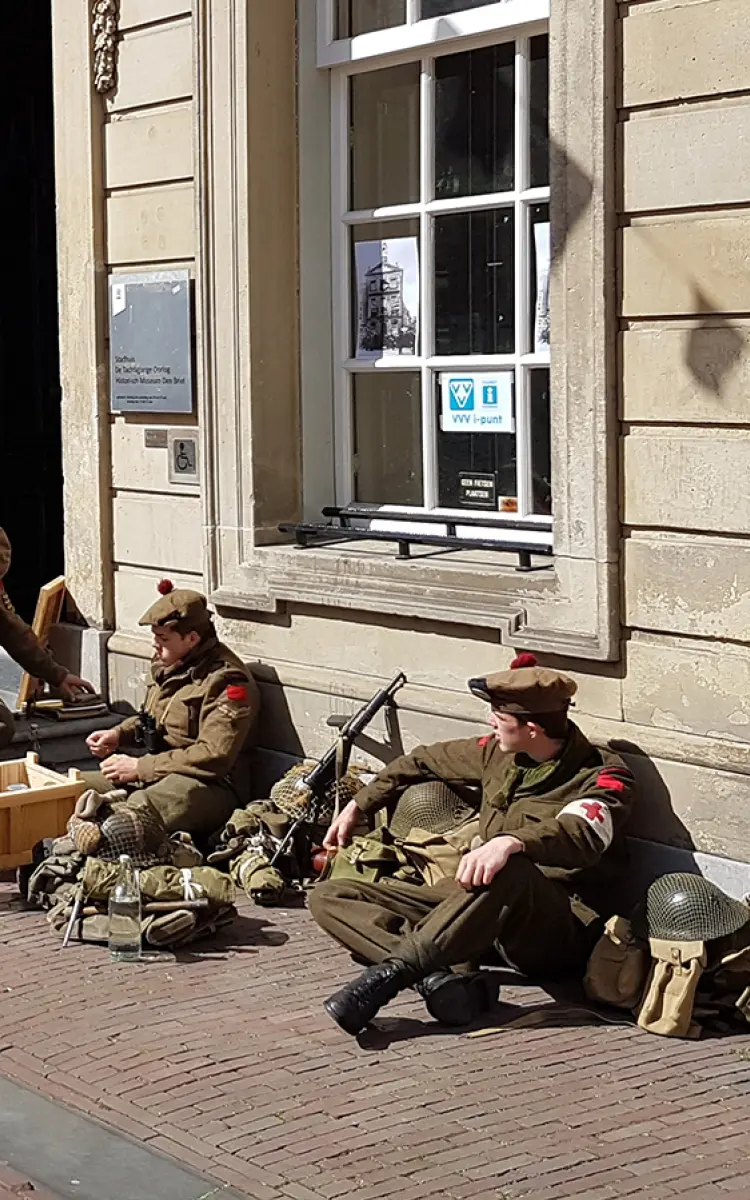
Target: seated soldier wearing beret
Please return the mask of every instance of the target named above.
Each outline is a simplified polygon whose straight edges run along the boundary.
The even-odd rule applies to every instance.
[[[11,546],[5,531],[0,527],[0,646],[30,675],[56,688],[64,700],[72,701],[79,691],[94,692],[94,687],[57,662],[44,647],[35,633],[16,613],[5,589],[4,580],[11,563]],[[14,732],[14,716],[0,699],[0,750],[11,744]]]
[[[361,816],[393,804],[407,787],[426,780],[481,787],[479,836],[463,856],[455,876],[434,886],[385,878],[376,883],[333,879],[319,883],[310,893],[309,906],[315,920],[361,962],[375,964],[325,1002],[327,1013],[348,1033],[355,1036],[400,990],[415,986],[435,1019],[454,1026],[470,1022],[487,1004],[486,974],[466,970],[495,947],[509,963],[524,973],[535,977],[582,971],[601,929],[600,917],[625,858],[623,829],[631,807],[634,780],[617,755],[594,747],[566,715],[577,685],[564,675],[537,666],[533,655],[520,655],[509,670],[469,681],[470,691],[490,704],[491,735],[423,746],[391,763],[343,809],[326,834],[326,847],[346,846]]]
[[[88,786],[102,793],[121,787],[144,792],[159,812],[169,832],[184,831],[203,838],[220,828],[238,805],[249,800],[249,750],[260,705],[258,687],[237,655],[218,641],[206,598],[195,591],[174,588],[168,580],[158,585],[162,596],[141,618],[140,625],[151,626],[155,651],[143,714],[128,718],[113,729],[93,733],[88,740],[90,751],[103,760],[100,773],[83,774]],[[138,745],[139,735],[149,752],[139,757],[117,752]]]

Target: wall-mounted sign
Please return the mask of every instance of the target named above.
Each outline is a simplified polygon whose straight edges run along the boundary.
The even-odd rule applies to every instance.
[[[460,472],[458,477],[459,487],[459,502],[460,506],[497,510],[496,478],[493,473]]]
[[[111,407],[113,411],[191,412],[193,407],[192,376],[190,280],[187,270],[133,275],[112,275],[109,281],[110,315],[110,379]]]
[[[196,430],[190,429],[171,429],[168,436],[169,482],[174,483],[198,484],[199,480],[198,451],[198,435]]]
[[[515,429],[513,410],[513,374],[509,371],[495,372],[461,373],[443,373],[438,377],[441,393],[441,428],[443,432],[494,433],[513,433]]]

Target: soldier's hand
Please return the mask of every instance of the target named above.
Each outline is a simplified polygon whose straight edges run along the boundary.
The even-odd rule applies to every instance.
[[[120,731],[118,727],[114,729],[95,731],[87,738],[86,743],[93,756],[100,759],[108,758],[118,748],[120,741]]]
[[[58,690],[63,700],[67,702],[71,702],[75,700],[78,693],[82,691],[90,693],[94,693],[95,689],[93,685],[72,673],[68,673],[58,686]]]
[[[498,836],[464,855],[456,873],[456,881],[467,890],[489,885],[497,874],[503,869],[512,855],[523,851],[524,845],[520,840],[511,836]]]
[[[127,755],[113,755],[105,760],[101,766],[101,772],[108,781],[118,784],[129,784],[138,782],[138,759]]]
[[[323,843],[325,849],[334,849],[346,846],[351,840],[352,835],[362,815],[355,801],[350,801],[342,810],[338,817],[333,821],[326,834]]]

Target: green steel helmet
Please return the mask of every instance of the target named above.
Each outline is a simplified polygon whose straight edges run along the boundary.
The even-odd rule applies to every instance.
[[[406,838],[414,827],[436,834],[443,834],[458,827],[476,811],[450,788],[440,781],[430,781],[408,787],[402,794],[388,823],[390,830],[396,837]]]
[[[727,936],[741,929],[750,919],[750,907],[730,897],[714,884],[699,874],[675,873],[662,876],[649,885],[645,903],[645,925],[648,937],[663,940],[686,941],[708,941]]]

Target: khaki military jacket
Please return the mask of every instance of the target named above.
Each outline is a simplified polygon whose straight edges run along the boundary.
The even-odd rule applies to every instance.
[[[10,562],[10,544],[4,531],[0,527],[0,646],[29,674],[53,686],[59,685],[68,673],[67,669],[56,662],[43,646],[34,632],[15,612],[5,589],[3,579]]]
[[[185,775],[208,782],[225,781],[241,791],[249,781],[248,753],[252,744],[252,731],[260,709],[260,698],[257,685],[237,655],[210,636],[179,664],[167,669],[156,660],[151,669],[152,680],[147,691],[145,707],[147,713],[156,718],[165,746],[164,751],[144,755],[138,759],[138,777],[144,783],[152,783],[171,774]],[[120,747],[135,745],[139,718],[135,715],[120,725]],[[245,698],[232,698],[232,686],[245,689]]]
[[[595,748],[572,722],[569,735],[559,758],[547,764],[534,764],[501,750],[494,736],[458,740],[419,747],[411,754],[396,759],[356,796],[357,805],[366,813],[373,813],[395,800],[407,786],[430,779],[439,779],[460,791],[468,785],[481,789],[480,836],[484,842],[500,835],[511,835],[523,843],[525,854],[549,876],[571,885],[571,891],[599,900],[595,893],[617,874],[625,856],[624,828],[633,803],[634,781],[631,773],[616,753]]]

